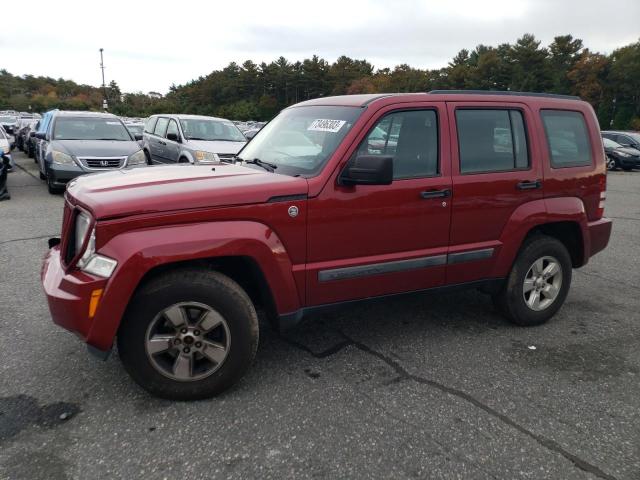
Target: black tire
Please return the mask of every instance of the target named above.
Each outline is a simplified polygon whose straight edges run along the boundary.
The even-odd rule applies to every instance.
[[[118,331],[117,342],[120,357],[126,370],[136,383],[155,396],[173,400],[193,400],[209,398],[223,392],[239,380],[251,365],[256,353],[259,335],[258,320],[255,308],[246,292],[234,281],[221,273],[204,269],[180,269],[156,277],[143,286],[131,301]],[[212,308],[225,319],[230,339],[226,356],[216,370],[201,379],[186,381],[175,380],[160,372],[147,355],[146,343],[148,330],[157,317],[167,308],[185,302],[195,302]]]
[[[148,165],[153,165],[153,163],[151,159],[151,157],[148,151],[147,150],[143,150],[144,154],[146,158],[146,161]]]
[[[543,235],[535,235],[525,241],[516,259],[509,275],[500,291],[492,296],[494,305],[498,311],[512,323],[522,326],[534,326],[543,324],[553,317],[564,303],[570,287],[572,276],[572,264],[570,256],[565,246],[555,238]],[[544,257],[551,257],[557,260],[561,268],[561,285],[558,293],[554,300],[547,307],[540,311],[533,310],[526,303],[523,289],[526,276],[535,261]]]
[[[185,163],[189,163],[189,160],[185,157],[180,157],[178,161],[178,163],[184,164]]]
[[[42,180],[47,180],[47,176],[40,171],[39,174],[39,178]]]

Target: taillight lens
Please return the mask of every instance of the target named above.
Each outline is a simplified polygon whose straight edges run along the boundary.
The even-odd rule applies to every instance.
[[[602,175],[599,181],[600,193],[599,202],[596,214],[597,219],[604,217],[604,212],[606,196],[606,175]]]

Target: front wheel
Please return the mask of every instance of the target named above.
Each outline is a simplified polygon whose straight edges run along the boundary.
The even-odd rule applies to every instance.
[[[528,240],[523,246],[501,291],[493,296],[494,305],[505,317],[514,323],[523,326],[531,326],[543,324],[551,318],[561,307],[565,300],[568,293],[572,277],[572,264],[570,256],[566,248],[559,240],[548,236],[538,235]]]
[[[611,171],[618,169],[618,165],[616,160],[615,159],[611,157],[607,157],[607,166],[608,170],[613,170]]]
[[[193,400],[207,398],[223,392],[242,377],[254,359],[258,344],[258,318],[253,304],[243,289],[227,276],[214,271],[195,269],[183,269],[154,278],[138,292],[127,310],[117,336],[119,354],[126,370],[137,383],[154,395],[172,400]]]

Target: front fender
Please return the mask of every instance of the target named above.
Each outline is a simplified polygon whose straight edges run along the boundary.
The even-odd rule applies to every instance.
[[[588,230],[588,222],[583,201],[576,197],[562,197],[536,200],[519,206],[510,217],[499,239],[501,245],[490,277],[505,278],[509,273],[520,248],[527,235],[532,229],[546,224],[560,222],[573,222],[578,224],[582,232],[583,250],[584,254],[583,263],[586,263],[590,249]]]
[[[292,272],[292,264],[283,244],[273,230],[261,223],[248,221],[223,221],[181,225],[130,231],[114,237],[99,249],[100,253],[118,260],[118,265],[106,286],[87,339],[88,343],[102,350],[108,350],[111,346],[123,315],[130,300],[145,274],[155,267],[178,262],[220,257],[237,256],[249,257],[260,267],[269,285],[278,312],[290,312],[300,308],[299,296]]]

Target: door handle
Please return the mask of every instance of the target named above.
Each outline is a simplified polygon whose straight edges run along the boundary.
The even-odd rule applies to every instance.
[[[522,181],[517,184],[516,187],[519,190],[525,190],[538,189],[542,187],[542,181],[540,180],[537,180],[533,181]]]
[[[162,141],[160,141],[158,142],[162,145],[166,145],[166,142]]]
[[[451,191],[449,189],[446,189],[442,190],[433,190],[420,192],[420,195],[422,199],[445,198],[449,197],[451,195]]]

